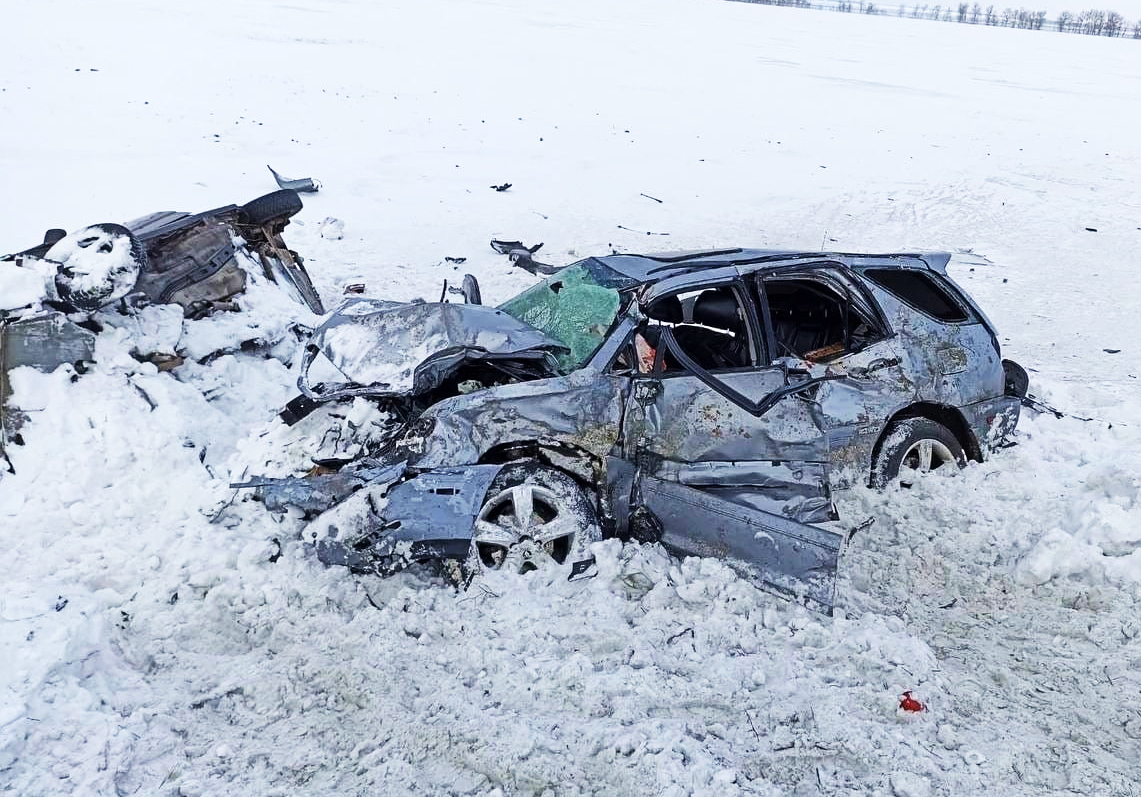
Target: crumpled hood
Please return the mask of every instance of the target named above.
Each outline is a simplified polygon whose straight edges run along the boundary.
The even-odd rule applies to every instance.
[[[352,298],[344,302],[314,333],[306,348],[298,387],[309,398],[322,401],[357,395],[385,396],[418,395],[436,388],[465,361],[509,359],[546,362],[551,375],[557,373],[555,355],[568,351],[565,346],[536,328],[494,308],[480,305],[444,303],[403,303],[364,298]],[[319,353],[324,356],[346,381],[310,383],[310,369]]]

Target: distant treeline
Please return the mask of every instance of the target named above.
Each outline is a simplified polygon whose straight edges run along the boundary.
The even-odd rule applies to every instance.
[[[1075,14],[1068,11],[1060,12],[1056,20],[1047,20],[1047,11],[1031,11],[1024,8],[1008,8],[999,10],[993,5],[983,7],[980,3],[951,5],[940,5],[886,6],[863,0],[857,3],[846,0],[831,2],[811,2],[807,0],[735,0],[739,2],[748,2],[780,6],[821,9],[877,15],[889,15],[958,23],[1020,28],[1034,30],[1052,30],[1098,36],[1141,38],[1141,19],[1129,26],[1122,14],[1114,11],[1092,9]]]

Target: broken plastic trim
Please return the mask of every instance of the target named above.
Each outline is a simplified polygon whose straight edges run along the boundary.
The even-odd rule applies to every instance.
[[[279,187],[283,189],[289,189],[300,192],[316,192],[320,189],[321,184],[311,178],[292,179],[284,177],[267,165],[267,167],[273,176]]]
[[[542,263],[533,259],[533,254],[543,246],[542,242],[533,246],[528,247],[518,241],[502,241],[494,239],[490,242],[491,247],[498,253],[507,255],[512,263],[536,275],[550,276],[561,271],[564,267]]]
[[[583,578],[591,577],[591,575],[585,575],[595,564],[595,558],[592,556],[587,559],[572,563],[571,571],[567,578],[567,581],[581,580]]]

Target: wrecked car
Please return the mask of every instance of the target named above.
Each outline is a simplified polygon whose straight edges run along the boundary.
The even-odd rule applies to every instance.
[[[726,249],[692,253],[592,257],[570,265],[499,306],[348,299],[315,332],[304,353],[298,396],[281,414],[291,425],[322,409],[344,419],[364,402],[375,410],[367,442],[344,455],[317,459],[306,476],[250,477],[232,486],[253,487],[271,509],[294,508],[308,520],[303,533],[323,562],[384,574],[412,561],[438,559],[466,578],[486,570],[564,567],[572,578],[591,567],[590,543],[607,536],[660,542],[676,553],[725,558],[777,592],[825,610],[833,604],[837,561],[845,533],[838,525],[831,491],[861,481],[877,486],[981,459],[1008,439],[1018,420],[1026,372],[1002,356],[994,326],[947,273],[948,254],[859,255]]]
[[[124,224],[94,224],[69,234],[60,229],[49,229],[40,244],[0,259],[0,455],[6,442],[17,441],[24,414],[10,403],[10,370],[25,365],[49,372],[62,365],[74,365],[79,373],[94,357],[96,333],[106,324],[117,325],[127,318],[146,328],[153,350],[136,352],[141,359],[151,358],[161,368],[172,367],[182,360],[175,350],[185,319],[198,320],[218,312],[239,309],[234,299],[256,281],[270,283],[316,315],[325,311],[300,257],[283,243],[282,230],[303,206],[295,190],[285,188],[241,205],[228,205],[199,213],[157,212]],[[255,336],[265,332],[249,321],[242,333]]]

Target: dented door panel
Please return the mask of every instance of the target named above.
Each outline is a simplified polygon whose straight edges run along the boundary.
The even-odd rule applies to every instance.
[[[655,380],[635,379],[635,395],[638,382],[656,382],[659,386],[655,399],[643,405],[634,395],[628,408],[626,443],[629,457],[639,448],[665,460],[687,462],[741,460],[826,461],[828,452],[824,431],[813,414],[810,401],[800,396],[788,396],[766,414],[757,417],[713,390],[695,376],[683,374]],[[785,386],[785,375],[779,368],[716,373],[715,378],[752,400],[759,400]]]
[[[680,554],[723,558],[765,587],[791,598],[800,599],[816,608],[831,609],[834,602],[837,565],[842,536],[834,532],[807,525],[776,514],[740,505],[687,485],[647,476],[641,479],[640,490],[647,507],[661,523],[663,543]]]
[[[832,607],[839,536],[806,524],[836,518],[830,497],[827,464],[829,440],[810,399],[795,394],[782,399],[759,417],[713,390],[694,375],[685,374],[658,379],[636,379],[627,405],[625,456],[638,467],[632,478],[632,516],[647,512],[663,543],[682,554],[724,556],[735,562],[766,586],[787,595],[797,595],[826,608]],[[754,402],[786,386],[786,374],[779,367],[716,373],[713,377]]]
[[[727,501],[807,523],[835,520],[836,516],[827,487],[828,469],[824,463],[756,461],[730,461],[732,462],[663,463],[654,475],[666,481],[674,481],[703,491]]]

